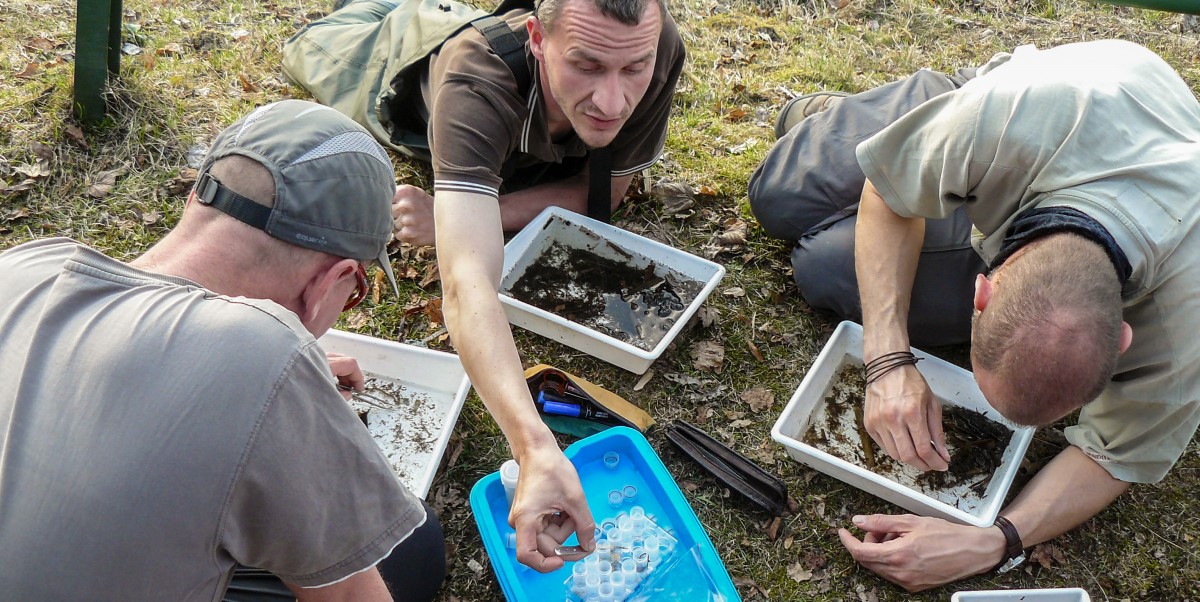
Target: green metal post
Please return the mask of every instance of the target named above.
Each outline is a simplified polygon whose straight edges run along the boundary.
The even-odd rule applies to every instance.
[[[121,0],[78,0],[77,7],[74,86],[75,114],[84,122],[96,122],[104,117],[105,107],[103,94],[109,73],[115,74],[119,71],[121,28]]]
[[[1135,7],[1190,14],[1196,15],[1200,15],[1200,0],[1094,0],[1096,1],[1116,5]]]

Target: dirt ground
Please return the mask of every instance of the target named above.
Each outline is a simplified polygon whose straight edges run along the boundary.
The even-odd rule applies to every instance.
[[[770,437],[770,429],[836,324],[804,303],[791,279],[788,242],[769,239],[746,208],[746,181],[773,142],[772,124],[780,106],[791,96],[823,89],[859,92],[926,67],[946,71],[983,62],[993,54],[1028,42],[1043,46],[1108,37],[1136,40],[1161,54],[1195,90],[1200,84],[1200,37],[1193,21],[1175,14],[1116,7],[1079,0],[675,0],[670,7],[689,48],[689,62],[677,92],[666,154],[643,174],[615,221],[624,228],[722,263],[728,273],[708,303],[704,318],[679,338],[645,380],[541,337],[516,332],[525,364],[549,363],[584,376],[646,409],[661,424],[681,417],[699,426],[785,480],[796,510],[775,521],[678,456],[657,428],[648,437],[691,503],[746,600],[947,600],[956,589],[1083,586],[1095,600],[1200,600],[1195,518],[1200,516],[1200,449],[1193,443],[1163,483],[1135,486],[1111,507],[1063,537],[1035,548],[1025,568],[1003,575],[990,574],[911,596],[855,564],[832,533],[854,514],[898,509],[792,461]],[[86,129],[70,116],[75,3],[64,0],[0,0],[0,134],[0,249],[51,235],[70,236],[121,259],[132,259],[156,241],[177,221],[198,160],[217,131],[260,104],[306,94],[283,79],[278,50],[290,34],[330,10],[325,0],[128,0],[124,6],[122,74],[108,96],[109,118]],[[450,572],[440,598],[448,602],[502,599],[467,502],[472,485],[508,458],[508,446],[474,394],[462,414],[429,498],[446,528]],[[377,278],[375,295],[339,323],[346,330],[452,351],[442,323],[440,293],[432,249],[395,248],[394,263],[404,281],[399,303],[383,293]],[[1063,445],[1061,427],[1040,430],[1020,478],[1025,479]],[[426,168],[396,157],[398,181],[429,187]],[[964,349],[937,350],[960,363]]]

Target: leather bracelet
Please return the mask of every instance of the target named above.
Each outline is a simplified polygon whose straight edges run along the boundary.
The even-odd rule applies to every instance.
[[[1006,517],[998,515],[993,525],[999,527],[1006,540],[1006,548],[1004,558],[992,569],[994,571],[998,570],[1006,564],[1015,559],[1023,556],[1024,548],[1021,538],[1015,526]]]

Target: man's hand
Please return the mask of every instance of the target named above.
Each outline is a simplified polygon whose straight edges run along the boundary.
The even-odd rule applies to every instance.
[[[595,523],[587,503],[574,467],[555,446],[526,453],[522,460],[517,490],[509,516],[509,522],[517,531],[517,560],[540,572],[551,572],[562,567],[565,561],[553,554],[553,548],[568,538],[573,532],[577,534],[579,543],[585,550],[592,551],[595,547]]]
[[[344,387],[362,391],[365,386],[365,377],[355,358],[336,353],[327,352],[326,356],[333,374],[339,386],[339,391],[345,399],[351,400],[352,393]]]
[[[433,245],[435,241],[434,216],[434,198],[421,189],[410,185],[398,185],[392,203],[392,214],[395,230],[394,235],[397,240],[418,246]]]
[[[941,405],[933,396],[927,383],[915,366],[910,365],[893,369],[867,388],[864,409],[864,426],[874,441],[892,457],[923,470],[947,470],[950,457],[945,448]]]
[[[865,567],[911,592],[921,591],[990,570],[1004,557],[1005,538],[998,528],[983,528],[959,525],[940,519],[910,515],[893,516],[885,515],[854,516],[855,525],[866,532],[862,541],[845,529],[839,529],[839,538],[854,558]]]

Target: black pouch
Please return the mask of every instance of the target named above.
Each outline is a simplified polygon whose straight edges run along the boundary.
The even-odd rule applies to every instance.
[[[787,506],[787,489],[784,483],[747,458],[725,446],[698,428],[684,421],[674,421],[666,426],[666,435],[669,441],[679,448],[682,452],[709,472],[723,484],[774,515],[782,514]]]

